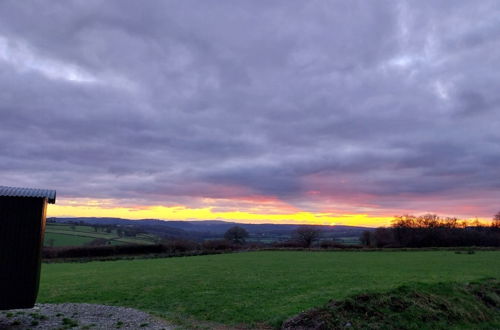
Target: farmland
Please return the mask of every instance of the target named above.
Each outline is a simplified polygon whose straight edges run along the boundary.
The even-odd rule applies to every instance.
[[[457,254],[451,251],[375,252],[275,252],[268,251],[180,258],[129,260],[104,262],[43,264],[39,302],[84,302],[133,307],[159,315],[178,323],[195,322],[212,322],[230,325],[266,325],[277,326],[285,319],[307,309],[325,304],[329,299],[340,299],[359,293],[388,290],[410,282],[432,283],[453,281],[464,282],[487,277],[500,277],[500,251],[479,251],[474,254]]]
[[[52,232],[60,225],[66,226],[64,230],[66,234],[75,235],[71,231],[71,226],[76,227],[77,231],[84,231],[86,236],[90,233],[96,233],[94,227],[111,229],[113,235],[111,235],[112,243],[117,236],[117,228],[135,229],[141,232],[150,234],[154,236],[172,239],[188,240],[198,242],[221,239],[229,228],[236,226],[243,228],[249,233],[247,242],[269,244],[289,241],[299,225],[281,224],[247,224],[223,221],[167,221],[150,219],[138,220],[132,220],[117,218],[81,218],[49,218],[48,230]],[[316,227],[322,232],[318,241],[323,241],[347,244],[360,244],[359,238],[364,231],[373,228],[350,226],[330,226],[324,225]],[[99,229],[99,233],[110,234],[103,230]]]
[[[55,247],[66,246],[79,246],[91,244],[91,242],[97,239],[101,239],[108,244],[114,245],[119,244],[151,244],[155,242],[156,236],[144,234],[139,234],[135,237],[120,237],[115,229],[109,230],[109,232],[104,230],[98,231],[91,226],[85,225],[62,224],[48,223],[46,227],[44,243],[44,246],[51,246]]]

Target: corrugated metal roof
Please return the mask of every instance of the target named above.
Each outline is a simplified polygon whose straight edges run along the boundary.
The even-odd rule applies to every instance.
[[[56,200],[56,191],[54,190],[39,189],[23,188],[14,187],[0,186],[0,196],[13,197],[24,197],[43,198],[47,198],[49,203],[54,204]]]

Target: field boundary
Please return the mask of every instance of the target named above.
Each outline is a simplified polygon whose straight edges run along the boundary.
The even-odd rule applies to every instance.
[[[468,248],[460,247],[455,248],[447,247],[439,247],[437,248],[332,248],[328,249],[314,248],[258,248],[230,250],[198,250],[179,252],[153,253],[122,254],[88,257],[90,256],[74,257],[44,257],[42,260],[43,263],[81,263],[97,261],[137,260],[144,259],[175,258],[178,257],[186,257],[223,254],[236,253],[263,252],[333,252],[419,252],[446,251],[467,254],[473,254],[482,251],[500,251],[500,247],[472,247]],[[132,246],[141,246],[136,244],[132,244]],[[49,249],[58,249],[56,248],[46,248]],[[79,247],[77,249],[84,249]]]

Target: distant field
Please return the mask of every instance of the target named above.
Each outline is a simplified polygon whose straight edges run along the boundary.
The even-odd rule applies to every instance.
[[[355,236],[349,236],[347,237],[340,237],[335,239],[337,242],[348,245],[359,244],[361,244],[359,237]]]
[[[299,312],[325,303],[332,298],[339,299],[357,293],[390,289],[408,282],[468,281],[488,277],[500,278],[500,251],[481,251],[474,254],[456,254],[451,251],[389,252],[274,252],[269,251],[179,258],[80,263],[43,264],[39,302],[87,302],[134,307],[161,315],[176,322],[183,322],[187,320],[210,321],[232,325],[243,324],[254,326],[261,324],[278,325],[285,319]]]
[[[95,238],[87,236],[80,236],[62,233],[46,232],[45,235],[44,246],[52,246],[56,247],[65,246],[81,246],[90,243]]]
[[[44,246],[51,246],[55,247],[68,246],[81,246],[89,243],[98,238],[109,240],[110,244],[114,245],[119,244],[151,244],[155,242],[155,237],[150,235],[142,234],[137,235],[137,237],[119,237],[115,229],[109,233],[101,231],[96,232],[93,227],[84,225],[55,224],[49,223],[46,227],[44,243]]]

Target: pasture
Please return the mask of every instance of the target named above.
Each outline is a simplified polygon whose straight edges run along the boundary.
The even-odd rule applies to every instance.
[[[115,229],[108,231],[96,231],[93,227],[85,225],[55,224],[53,223],[48,223],[45,231],[44,246],[58,247],[65,246],[79,246],[86,245],[97,239],[103,239],[108,241],[110,245],[123,244],[154,244],[156,239],[153,235],[139,234],[135,237],[120,237]]]
[[[277,326],[285,319],[307,309],[323,305],[330,299],[341,299],[354,294],[388,290],[409,282],[420,282],[431,283],[453,281],[463,282],[489,277],[500,278],[500,251],[480,251],[473,254],[456,254],[452,251],[370,252],[346,252],[264,251],[180,258],[127,260],[102,262],[43,264],[39,302],[49,303],[72,302],[84,302],[133,307],[159,315],[178,323],[193,322],[212,322],[230,325],[264,325]]]

